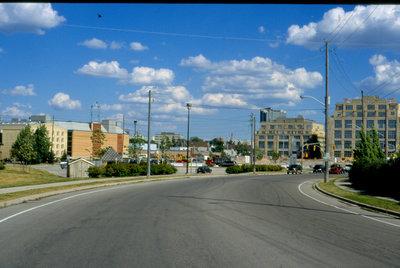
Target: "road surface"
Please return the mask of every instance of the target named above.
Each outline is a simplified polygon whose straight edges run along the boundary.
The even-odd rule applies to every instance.
[[[0,209],[0,267],[7,267],[400,267],[400,220],[360,210],[314,192],[311,188],[312,180],[322,179],[322,175],[304,174],[300,175],[255,175],[192,178],[124,185],[65,194]]]

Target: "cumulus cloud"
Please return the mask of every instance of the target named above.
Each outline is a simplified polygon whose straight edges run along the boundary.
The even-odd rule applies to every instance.
[[[50,29],[57,26],[66,20],[63,16],[59,16],[57,12],[52,8],[51,4],[45,3],[0,3],[0,31],[7,33],[15,33],[20,32],[40,34],[44,34],[46,32],[42,29]]]
[[[385,56],[378,54],[372,56],[369,60],[369,62],[372,66],[375,74],[374,76],[370,76],[357,83],[356,83],[360,88],[367,89],[371,89],[378,88],[386,92],[391,91],[400,87],[400,62],[396,60],[389,61]]]
[[[202,89],[207,92],[211,92],[217,97],[222,95],[215,95],[217,93],[223,93],[226,99],[232,102],[237,101],[235,105],[240,105],[244,103],[249,103],[250,100],[254,101],[258,101],[272,98],[290,101],[294,99],[299,100],[299,97],[305,90],[314,88],[322,83],[323,78],[321,74],[317,72],[309,72],[304,68],[300,68],[293,70],[287,68],[267,58],[259,57],[255,57],[250,60],[232,60],[228,61],[212,62],[201,55],[194,57],[190,57],[181,61],[181,66],[189,66],[198,71],[207,72]]]
[[[4,49],[2,48],[0,48],[0,54],[3,53],[4,53]]]
[[[114,105],[101,104],[100,107],[101,110],[104,111],[114,110],[115,111],[122,111],[123,109],[123,105],[121,104],[112,104]]]
[[[311,49],[319,48],[325,39],[341,44],[341,46],[356,46],[367,43],[371,45],[385,45],[385,47],[390,47],[390,45],[397,45],[400,40],[400,25],[399,21],[400,13],[400,5],[380,5],[378,6],[372,5],[370,6],[357,6],[351,11],[345,12],[342,7],[337,7],[326,12],[321,20],[317,22],[311,22],[306,25],[291,25],[288,29],[286,43],[304,46]]]
[[[172,70],[166,69],[162,69],[164,68],[157,70],[152,68],[146,67],[135,67],[132,72],[129,76],[128,82],[132,84],[141,84],[145,85],[154,84],[165,84],[163,85],[170,84],[174,79],[174,73]]]
[[[1,112],[2,116],[7,116],[21,118],[28,117],[32,114],[30,112],[19,108],[14,106],[10,106],[12,107],[7,107]]]
[[[107,48],[107,44],[103,41],[99,39],[95,38],[93,38],[89,40],[85,40],[84,42],[79,43],[79,45],[81,45],[85,46],[89,48],[96,49],[105,49]]]
[[[119,63],[116,61],[107,62],[105,61],[101,63],[95,61],[91,61],[87,64],[86,64],[82,67],[76,71],[76,73],[86,75],[99,77],[112,78],[122,79],[127,77],[129,75],[128,74],[127,70],[119,67]]]
[[[110,45],[110,49],[115,50],[122,48],[124,46],[124,42],[122,42],[112,41]]]
[[[54,97],[50,100],[48,102],[49,105],[57,109],[66,110],[70,110],[79,109],[81,108],[81,104],[79,100],[72,100],[69,95],[61,92],[58,92],[58,93],[54,95]]]
[[[29,96],[34,96],[38,95],[34,92],[34,86],[33,84],[29,84],[27,87],[25,86],[20,85],[15,87],[14,89],[8,90],[3,90],[2,93],[5,94],[12,95]]]
[[[260,33],[264,33],[265,31],[265,30],[264,26],[259,26],[258,29],[259,34]]]
[[[135,51],[143,51],[148,49],[148,47],[141,44],[142,43],[136,42],[131,42],[130,44],[130,48]]]

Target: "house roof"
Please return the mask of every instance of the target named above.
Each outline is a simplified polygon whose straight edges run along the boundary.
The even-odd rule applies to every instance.
[[[122,160],[122,156],[115,151],[112,147],[109,147],[105,154],[101,157],[102,162],[106,162],[118,160]]]

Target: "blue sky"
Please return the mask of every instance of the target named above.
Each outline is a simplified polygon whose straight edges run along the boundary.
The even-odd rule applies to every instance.
[[[334,113],[334,105],[346,98],[360,97],[362,88],[366,94],[399,100],[400,76],[399,49],[400,33],[400,6],[382,5],[374,6],[337,5],[171,4],[0,4],[0,115],[5,122],[13,118],[27,118],[31,115],[44,114],[54,116],[56,120],[90,122],[91,106],[97,102],[100,106],[100,118],[121,120],[124,115],[127,129],[132,131],[136,119],[138,131],[147,136],[148,90],[152,89],[152,135],[165,131],[179,133],[187,137],[187,114],[186,103],[192,103],[190,122],[190,135],[208,139],[216,137],[240,139],[250,139],[250,114],[254,113],[258,122],[260,108],[286,109],[289,117],[303,116],[324,124],[323,107],[311,99],[300,99],[300,95],[309,95],[323,101],[325,94],[325,41],[329,41],[329,85],[331,97],[330,114]]]

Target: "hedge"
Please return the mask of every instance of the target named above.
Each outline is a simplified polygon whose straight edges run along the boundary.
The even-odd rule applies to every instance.
[[[230,166],[226,168],[226,173],[231,174],[236,174],[241,173],[252,172],[253,170],[253,166],[251,165],[242,165],[240,166]],[[281,171],[282,169],[282,167],[278,165],[256,165],[256,170],[257,172],[276,171]]]
[[[109,164],[102,168],[98,167],[90,167],[88,171],[89,177],[99,177],[103,176],[108,177],[119,177],[134,176],[147,175],[147,164],[145,163],[138,164],[118,163],[114,164]],[[177,172],[177,168],[171,165],[163,164],[159,165],[151,164],[150,171],[152,175],[162,175],[173,174]]]

